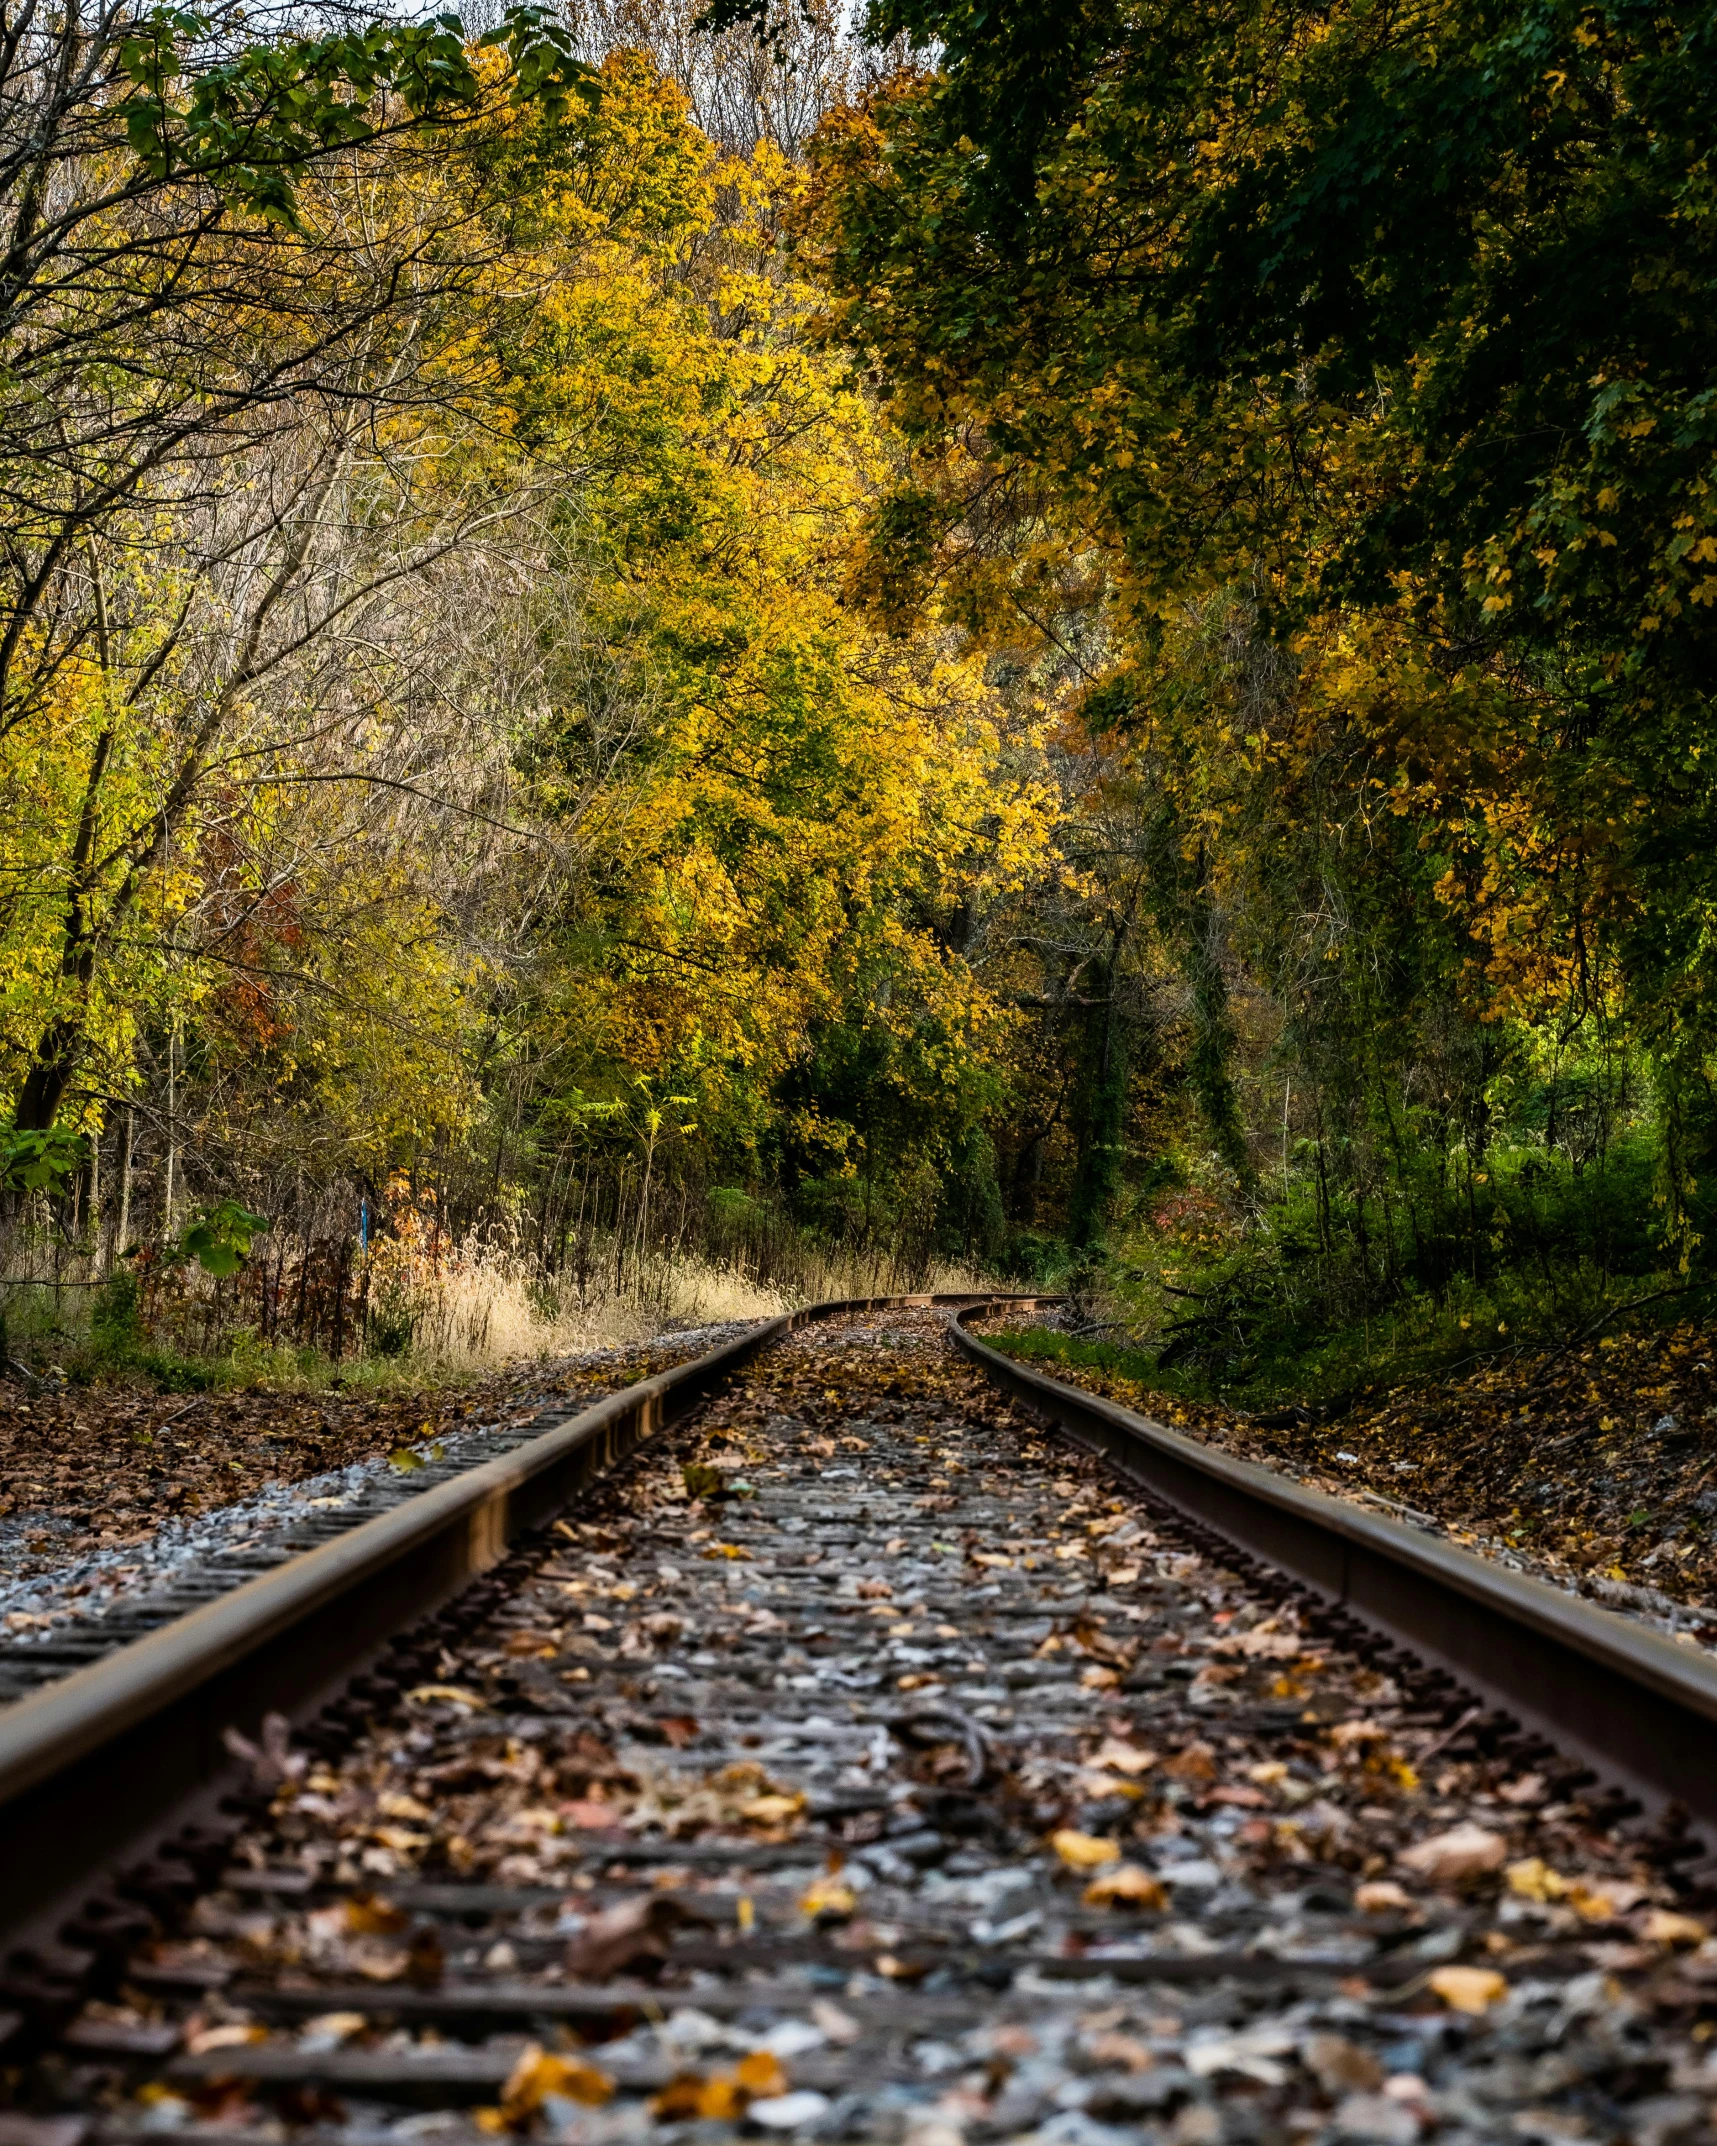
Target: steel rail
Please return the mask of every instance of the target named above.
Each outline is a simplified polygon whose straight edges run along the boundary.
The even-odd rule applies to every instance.
[[[971,1306],[949,1321],[956,1344],[987,1376],[1183,1513],[1316,1591],[1432,1663],[1655,1809],[1679,1803],[1710,1841],[1717,1842],[1717,1660],[1551,1586],[1424,1533],[1220,1452],[1143,1415],[1039,1372],[987,1345],[968,1329],[987,1306]]]
[[[0,1710],[0,1930],[10,1938],[52,1936],[67,1907],[113,1870],[147,1853],[167,1825],[205,1812],[237,1778],[223,1736],[229,1727],[254,1736],[270,1711],[301,1721],[330,1700],[403,1628],[442,1607],[468,1582],[505,1558],[510,1542],[563,1509],[579,1489],[706,1397],[769,1345],[804,1325],[842,1313],[974,1304],[974,1293],[841,1300],[782,1315],[705,1354],[559,1418],[546,1411],[543,1434],[238,1587],[177,1621]],[[1042,1298],[978,1298],[1033,1309]]]

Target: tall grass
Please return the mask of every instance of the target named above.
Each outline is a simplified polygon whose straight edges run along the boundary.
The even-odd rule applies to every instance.
[[[104,1277],[92,1259],[73,1260],[44,1242],[0,1284],[5,1355],[35,1374],[85,1379],[140,1375],[174,1387],[353,1384],[379,1387],[454,1383],[516,1362],[559,1358],[635,1344],[669,1332],[770,1317],[821,1300],[988,1287],[987,1279],[960,1265],[822,1247],[775,1231],[766,1261],[710,1254],[684,1245],[626,1246],[621,1258],[599,1243],[579,1267],[547,1275],[530,1251],[504,1237],[476,1235],[452,1247],[432,1230],[405,1228],[362,1249],[302,1246],[295,1259],[263,1251],[252,1273],[220,1283],[189,1263],[145,1258]],[[328,1346],[326,1304],[310,1342],[296,1337],[281,1312],[316,1289],[326,1295],[330,1273],[340,1293],[337,1351]]]

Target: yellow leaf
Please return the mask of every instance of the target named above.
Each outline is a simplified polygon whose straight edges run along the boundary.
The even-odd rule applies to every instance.
[[[1063,1828],[1050,1835],[1050,1844],[1065,1865],[1073,1870],[1093,1870],[1120,1859],[1120,1849],[1114,1841],[1089,1835],[1071,1828]]]
[[[410,1701],[416,1703],[429,1703],[436,1702],[459,1705],[476,1710],[486,1709],[487,1701],[478,1695],[457,1686],[438,1684],[427,1684],[411,1689],[407,1696]]]
[[[1563,1898],[1568,1889],[1566,1881],[1540,1858],[1532,1857],[1512,1863],[1507,1867],[1506,1878],[1510,1890],[1521,1897],[1540,1902],[1550,1902]]]
[[[1480,2015],[1507,1993],[1507,1979],[1495,1970],[1463,1966],[1445,1966],[1434,1971],[1428,1978],[1428,1986],[1452,2009],[1471,2015]]]
[[[1671,1946],[1680,1945],[1697,1946],[1704,1943],[1709,1933],[1705,1925],[1691,1916],[1659,1908],[1652,1908],[1643,1920],[1642,1933],[1648,1942]]]
[[[737,2066],[735,2075],[737,2083],[753,2098],[770,2098],[785,2093],[788,2088],[788,2076],[780,2060],[768,2050],[755,2050],[746,2055]]]
[[[1096,1879],[1085,1889],[1084,1902],[1089,1907],[1105,1907],[1122,1904],[1142,1909],[1161,1909],[1167,1905],[1167,1891],[1161,1880],[1135,1864],[1122,1862]]]
[[[850,1916],[856,1909],[857,1897],[852,1888],[832,1876],[823,1876],[813,1882],[799,1900],[800,1911],[811,1917],[826,1916],[833,1917]]]
[[[740,1806],[740,1815],[751,1822],[769,1825],[780,1824],[795,1816],[804,1808],[804,1798],[800,1795],[786,1795],[778,1793],[768,1793],[753,1798]]]
[[[502,2111],[511,2124],[531,2115],[551,2096],[593,2107],[604,2105],[615,2089],[611,2076],[579,2060],[565,2058],[545,2051],[539,2044],[527,2043],[521,2050],[502,2093]]]

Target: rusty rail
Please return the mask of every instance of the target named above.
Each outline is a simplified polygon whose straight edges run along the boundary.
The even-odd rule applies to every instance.
[[[987,1376],[1184,1513],[1441,1668],[1530,1731],[1538,1731],[1653,1808],[1678,1803],[1717,1842],[1717,1662],[1702,1651],[1671,1643],[1649,1629],[1447,1542],[1213,1449],[1138,1413],[1034,1370],[990,1347],[967,1329],[985,1307],[973,1305],[950,1321],[956,1343]]]

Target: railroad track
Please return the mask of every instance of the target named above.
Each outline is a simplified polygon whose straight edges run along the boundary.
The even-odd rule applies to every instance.
[[[0,1970],[0,2146],[92,2146],[175,2130],[220,2140],[553,2137],[582,2141],[749,2136],[1118,2146],[1118,2141],[1628,2139],[1655,2146],[1707,2136],[1717,2085],[1717,1950],[1704,1928],[1717,1899],[1688,1772],[1717,1714],[1710,1666],[1590,1608],[1234,1462],[1001,1359],[927,1300],[892,1300],[789,1319],[607,1402],[0,1713],[0,1851],[14,1946]],[[1647,1724],[1656,1748],[1598,1752],[1567,1697],[1581,1659],[1598,1721]]]

